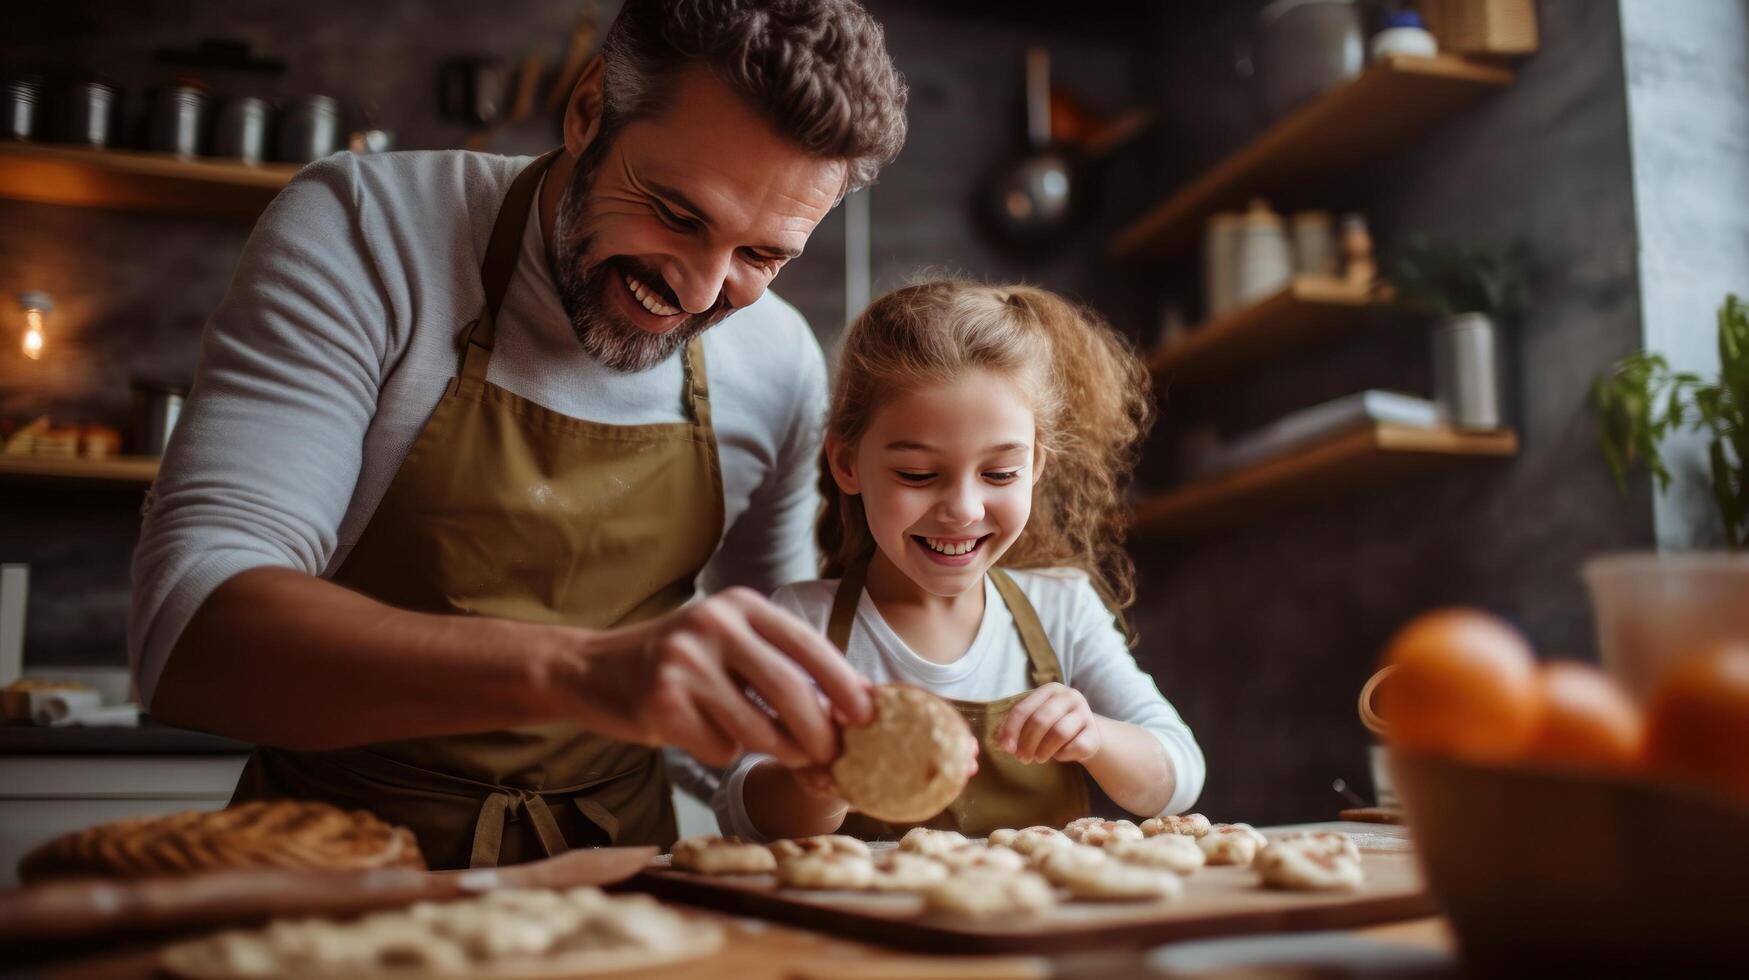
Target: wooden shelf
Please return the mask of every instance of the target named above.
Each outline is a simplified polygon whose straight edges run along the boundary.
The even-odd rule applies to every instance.
[[[1126,227],[1111,243],[1110,252],[1115,258],[1166,257],[1196,242],[1208,217],[1219,210],[1239,208],[1250,197],[1325,179],[1400,143],[1436,119],[1487,92],[1509,84],[1515,76],[1510,69],[1447,54],[1429,58],[1394,55],[1374,63],[1352,81],[1281,118],[1260,136]]]
[[[96,150],[26,143],[0,143],[0,197],[41,203],[253,221],[299,169],[296,165],[256,165],[214,160],[185,160],[168,155],[116,150]]]
[[[1227,312],[1190,331],[1177,342],[1157,349],[1149,356],[1149,366],[1158,382],[1175,385],[1205,382],[1231,370],[1361,323],[1384,307],[1391,296],[1388,289],[1360,287],[1330,276],[1300,276],[1284,289],[1261,300]]]
[[[1379,422],[1251,467],[1195,481],[1161,495],[1140,500],[1134,508],[1133,525],[1139,534],[1157,537],[1185,536],[1238,523],[1291,502],[1301,502],[1476,458],[1502,458],[1517,455],[1518,439],[1514,430],[1474,433],[1445,428],[1426,429]]]
[[[60,458],[33,456],[0,456],[0,482],[13,483],[96,485],[115,487],[147,486],[155,479],[159,465],[159,456],[117,456],[104,459]]]

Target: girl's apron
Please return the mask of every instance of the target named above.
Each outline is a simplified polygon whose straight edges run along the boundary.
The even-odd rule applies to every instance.
[[[517,176],[499,209],[481,271],[486,301],[477,319],[463,327],[462,364],[333,581],[399,608],[605,629],[652,618],[682,606],[694,593],[696,577],[719,544],[724,519],[721,471],[711,421],[703,351],[697,338],[686,346],[682,404],[687,421],[663,424],[613,425],[571,418],[487,382],[497,316],[514,269],[537,186],[557,150],[536,160]],[[413,830],[432,868],[495,866],[540,858],[577,846],[672,843],[676,835],[669,785],[659,750],[591,734],[571,724],[555,723],[524,728],[390,742],[331,752],[298,752],[262,747],[250,757],[233,800],[297,797],[368,810]]]
[[[1084,768],[1076,763],[1049,762],[1029,765],[997,747],[996,736],[1011,710],[1031,692],[1025,692],[987,703],[946,699],[966,720],[979,744],[979,771],[944,812],[920,825],[931,828],[955,830],[972,837],[986,837],[991,830],[1039,825],[1059,827],[1088,814],[1089,799]],[[1030,665],[1030,676],[1033,687],[1062,680],[1059,662],[1032,605],[1010,576],[998,567],[988,573],[1014,619]],[[847,650],[867,572],[866,561],[848,568],[835,595],[828,626],[828,638],[842,650]],[[893,825],[852,811],[840,831],[865,839],[896,839],[913,825]]]

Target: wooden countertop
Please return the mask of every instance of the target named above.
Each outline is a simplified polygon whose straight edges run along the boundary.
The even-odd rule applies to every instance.
[[[725,948],[712,957],[663,969],[624,974],[641,980],[716,980],[725,976],[755,980],[1024,980],[1055,976],[1115,979],[1126,976],[1172,976],[1146,966],[1147,950],[1055,961],[1037,957],[990,957],[918,956],[787,927],[699,912],[699,916],[718,919],[729,926]],[[1443,975],[1458,976],[1453,942],[1443,919],[1430,918],[1332,934],[1306,934],[1352,938],[1355,958],[1373,958],[1380,948],[1420,952],[1436,967],[1417,976]],[[44,980],[144,980],[153,976],[157,948],[144,948],[41,969]],[[1291,947],[1283,947],[1283,937],[1259,937],[1241,942],[1270,944],[1269,975],[1274,978],[1329,976],[1333,956],[1326,942],[1313,942],[1302,970],[1293,967]],[[1225,969],[1196,972],[1199,977],[1239,976],[1242,968],[1235,962]],[[1225,955],[1243,958],[1245,948],[1229,940],[1219,940],[1238,952]]]

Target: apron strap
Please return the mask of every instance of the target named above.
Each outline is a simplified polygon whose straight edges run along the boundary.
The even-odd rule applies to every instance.
[[[519,255],[522,236],[540,180],[561,149],[555,148],[530,163],[517,175],[505,196],[494,222],[481,270],[481,278],[485,294],[485,305],[478,318],[468,326],[465,339],[462,377],[484,381],[489,359],[495,344],[495,320],[509,286]]]
[[[701,337],[695,336],[686,345],[683,367],[684,378],[683,395],[683,409],[695,425],[708,431],[711,427],[711,417],[705,357]]]
[[[550,857],[565,853],[569,848],[555,818],[543,797],[538,792],[501,789],[490,794],[482,805],[476,826],[470,857],[469,868],[489,868],[498,866],[506,818],[524,813],[535,830],[544,851]]]
[[[1014,580],[1001,567],[993,567],[988,574],[1010,612],[1029,660],[1031,680],[1033,687],[1063,680],[1060,663],[1033,606]],[[857,609],[866,581],[868,563],[865,559],[847,567],[834,597],[827,628],[827,639],[842,651],[847,651]]]
[[[1059,661],[1032,604],[1011,577],[1001,567],[992,567],[989,574],[1013,618],[1031,665],[1032,683],[1035,687],[1063,680]]]
[[[852,563],[845,570],[835,595],[828,624],[827,637],[841,652],[847,652],[848,645],[861,595],[864,589],[868,568],[867,559]]]

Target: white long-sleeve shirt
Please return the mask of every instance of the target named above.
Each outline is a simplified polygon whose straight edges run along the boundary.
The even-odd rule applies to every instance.
[[[458,368],[458,337],[484,304],[479,268],[500,201],[527,158],[438,151],[329,157],[304,169],[265,211],[248,241],[229,291],[207,326],[195,382],[152,492],[133,566],[129,657],[147,705],[180,632],[207,596],[226,579],[255,566],[283,566],[322,576],[340,567]],[[826,395],[825,358],[797,310],[769,293],[703,334],[725,501],[725,538],[707,576],[708,587],[742,583],[765,591],[815,573],[816,456]],[[538,211],[530,211],[514,276],[503,305],[487,380],[562,414],[619,425],[682,421],[680,354],[641,374],[613,372],[583,352],[560,303],[545,256]]]
[[[1175,789],[1163,812],[1176,813],[1190,808],[1201,794],[1205,776],[1204,757],[1190,730],[1147,673],[1139,668],[1112,616],[1083,572],[1071,568],[1008,572],[1034,607],[1060,663],[1064,683],[1085,696],[1093,713],[1146,728],[1161,742],[1176,777]],[[942,664],[919,657],[888,624],[867,594],[861,596],[846,655],[852,667],[872,681],[909,683],[950,699],[993,702],[1031,689],[1030,664],[1012,617],[992,582],[986,577],[984,615],[969,649],[954,662]],[[749,754],[736,761],[711,801],[722,832],[751,840],[764,840],[748,816],[743,796],[747,774],[767,756]],[[824,633],[839,580],[815,580],[782,587],[771,598]]]

